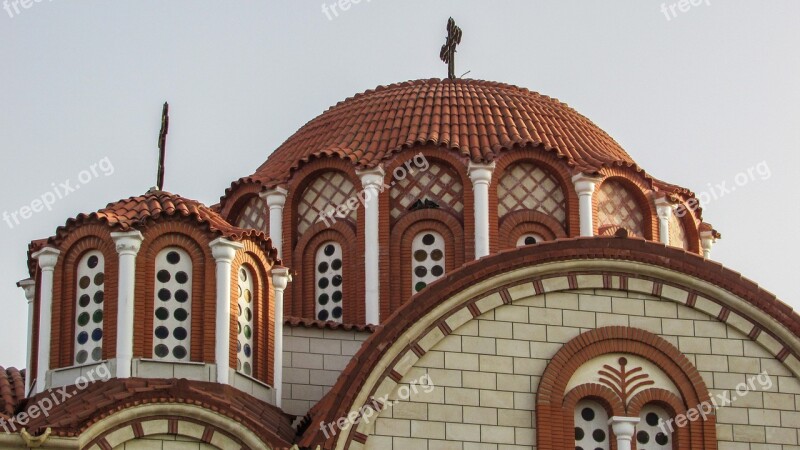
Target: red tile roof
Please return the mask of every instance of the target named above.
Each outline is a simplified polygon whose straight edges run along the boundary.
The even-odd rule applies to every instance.
[[[261,231],[240,228],[232,225],[223,218],[219,213],[197,201],[164,191],[151,190],[142,196],[132,197],[108,204],[104,209],[88,214],[81,214],[73,219],[69,219],[65,225],[57,229],[55,236],[47,242],[52,245],[57,245],[66,234],[75,227],[87,222],[96,221],[104,223],[118,231],[126,231],[142,228],[164,217],[184,217],[192,220],[212,233],[224,237],[238,240],[244,237],[255,237],[268,241],[272,251],[270,239]],[[277,254],[273,251],[267,252],[277,261]],[[34,245],[41,245],[40,241],[36,241]]]
[[[520,87],[501,83],[466,79],[432,79],[405,82],[376,88],[342,101],[308,123],[283,143],[251,177],[243,178],[240,182],[259,182],[266,186],[273,186],[286,181],[293,170],[314,157],[337,156],[361,167],[373,167],[402,149],[419,145],[430,144],[454,150],[475,162],[491,162],[502,150],[526,146],[542,146],[545,150],[554,152],[580,171],[593,172],[604,166],[621,165],[636,167],[633,159],[607,134],[588,119],[560,101]]]
[[[38,435],[50,427],[54,436],[76,436],[98,421],[123,409],[143,404],[158,403],[176,403],[191,404],[215,411],[240,423],[257,434],[261,439],[277,448],[289,448],[296,434],[290,424],[294,417],[282,412],[279,408],[257,399],[231,386],[183,379],[152,379],[130,378],[92,383],[51,410],[49,416],[41,415],[31,420],[27,427],[31,435]],[[27,404],[34,405],[42,398],[52,395],[47,391],[30,399]],[[74,392],[78,388],[70,386],[65,392]]]
[[[365,324],[358,325],[356,324],[347,324],[330,321],[323,321],[311,319],[295,317],[285,317],[284,324],[294,327],[317,328],[322,329],[339,330],[350,331],[352,330],[361,332],[366,331],[371,333],[375,331],[376,327],[375,325]]]
[[[15,413],[18,405],[26,397],[25,386],[25,370],[21,371],[13,367],[5,369],[0,365],[0,417],[8,419]]]

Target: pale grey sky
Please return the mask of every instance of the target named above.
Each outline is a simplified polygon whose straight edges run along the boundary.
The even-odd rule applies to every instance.
[[[25,254],[28,241],[49,236],[70,217],[102,208],[106,203],[145,192],[155,182],[156,144],[162,101],[170,100],[171,116],[166,189],[213,205],[235,178],[250,174],[281,143],[307,121],[344,98],[382,84],[447,74],[438,57],[447,18],[452,14],[464,31],[456,71],[469,77],[516,84],[563,100],[612,135],[650,174],[710,195],[704,217],[725,235],[714,249],[713,258],[751,278],[796,308],[800,307],[800,283],[796,281],[800,245],[790,232],[800,218],[794,197],[798,195],[796,171],[800,168],[800,32],[800,1],[711,0],[672,15],[668,8],[678,0],[570,1],[364,0],[327,18],[321,0],[241,1],[44,0],[16,13],[10,0],[9,11],[0,8],[0,146],[3,155],[0,212],[14,212],[65,183],[85,185],[13,227],[0,220],[0,295],[5,300],[1,328],[8,340],[0,348],[0,365],[24,367],[26,307],[22,291],[13,284],[26,276]],[[762,170],[737,187],[737,175],[761,164]],[[737,189],[719,196],[719,184]]]

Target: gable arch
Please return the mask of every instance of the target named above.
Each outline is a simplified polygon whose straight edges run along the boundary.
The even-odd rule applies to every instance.
[[[332,422],[392,391],[420,358],[455,330],[475,318],[497,308],[532,296],[581,289],[598,289],[640,293],[695,309],[739,331],[758,329],[759,333],[743,333],[771,353],[797,376],[800,372],[797,356],[800,345],[797,332],[800,322],[797,315],[789,310],[778,312],[779,302],[772,296],[715,264],[681,251],[635,239],[599,239],[563,241],[509,251],[467,265],[430,285],[411,302],[398,309],[373,336],[367,340],[345,370],[334,388],[311,410],[307,419],[309,423]],[[367,426],[361,425],[328,439],[312,426],[304,430],[299,445],[314,446],[322,443],[324,448],[347,448],[348,443],[366,441],[370,432]],[[759,338],[772,332],[776,333],[765,340]],[[694,277],[702,273],[705,279]]]

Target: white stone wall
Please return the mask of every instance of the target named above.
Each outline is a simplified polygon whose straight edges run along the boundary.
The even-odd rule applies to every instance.
[[[428,373],[436,387],[429,395],[421,391],[381,413],[369,426],[367,449],[410,449],[507,450],[536,448],[535,397],[541,376],[550,358],[567,342],[581,333],[597,327],[617,325],[640,328],[658,335],[679,348],[700,371],[712,395],[733,390],[738,384],[766,370],[773,384],[770,389],[752,391],[717,412],[719,450],[800,450],[800,381],[760,345],[735,329],[700,311],[666,300],[639,294],[600,290],[584,290],[540,295],[517,300],[511,305],[503,305],[472,320],[455,330],[421,358],[401,381],[408,384]],[[397,400],[398,387],[391,398]]]
[[[341,373],[366,339],[370,336],[370,332],[363,332],[284,326],[284,343],[283,410],[289,414],[302,416],[333,386]]]

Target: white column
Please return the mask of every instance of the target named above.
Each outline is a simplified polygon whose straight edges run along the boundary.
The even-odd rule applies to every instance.
[[[282,241],[283,236],[282,232],[283,212],[284,207],[288,193],[286,189],[279,187],[269,190],[260,194],[265,200],[269,209],[269,237],[271,238],[273,247],[277,250],[278,256],[282,257]]]
[[[41,288],[40,299],[39,331],[38,340],[38,356],[36,390],[37,394],[43,392],[46,388],[46,377],[49,370],[51,342],[52,310],[54,270],[61,252],[55,248],[45,247],[32,255],[38,262],[41,272],[40,284]]]
[[[496,167],[494,162],[490,164],[478,164],[470,163],[468,167],[468,173],[473,185],[474,208],[474,219],[475,259],[478,259],[489,254],[490,250],[489,221],[489,186],[491,182],[493,170]]]
[[[365,194],[365,227],[364,231],[365,247],[365,308],[367,324],[379,324],[380,318],[380,296],[379,237],[379,193],[383,184],[385,173],[381,166],[374,169],[360,171],[356,173],[361,179]]]
[[[210,243],[211,251],[216,263],[216,316],[215,339],[215,361],[217,368],[217,382],[221,384],[229,384],[230,355],[231,307],[232,262],[238,250],[243,248],[243,244],[222,238],[218,238]]]
[[[659,223],[659,238],[660,242],[666,245],[670,245],[670,222],[673,212],[673,206],[667,198],[660,198],[655,201]]]
[[[34,313],[35,284],[35,280],[30,278],[17,282],[17,286],[23,289],[24,291],[27,303],[27,326],[26,363],[25,392],[26,396],[30,394],[31,368],[33,364],[32,357],[32,345]]]
[[[602,179],[596,176],[588,175],[583,173],[579,173],[571,178],[579,199],[580,236],[594,236],[593,202],[593,193],[597,184]]]
[[[613,416],[615,417],[610,418],[608,423],[612,426],[612,430],[617,441],[617,450],[631,450],[631,444],[636,425],[640,422],[640,418]]]
[[[144,239],[140,231],[130,231],[128,232],[115,232],[111,233],[119,259],[118,306],[116,353],[116,377],[121,378],[129,378],[131,375],[133,354],[135,310],[136,259]]]
[[[710,259],[712,249],[713,245],[716,241],[715,233],[712,231],[700,231],[700,240],[704,258]]]
[[[273,388],[275,391],[275,405],[280,408],[282,404],[282,385],[283,363],[283,335],[284,321],[283,317],[284,305],[284,291],[291,280],[291,276],[288,268],[278,266],[274,266],[272,270],[275,306],[274,310],[275,330],[274,338],[273,373],[274,377]]]

